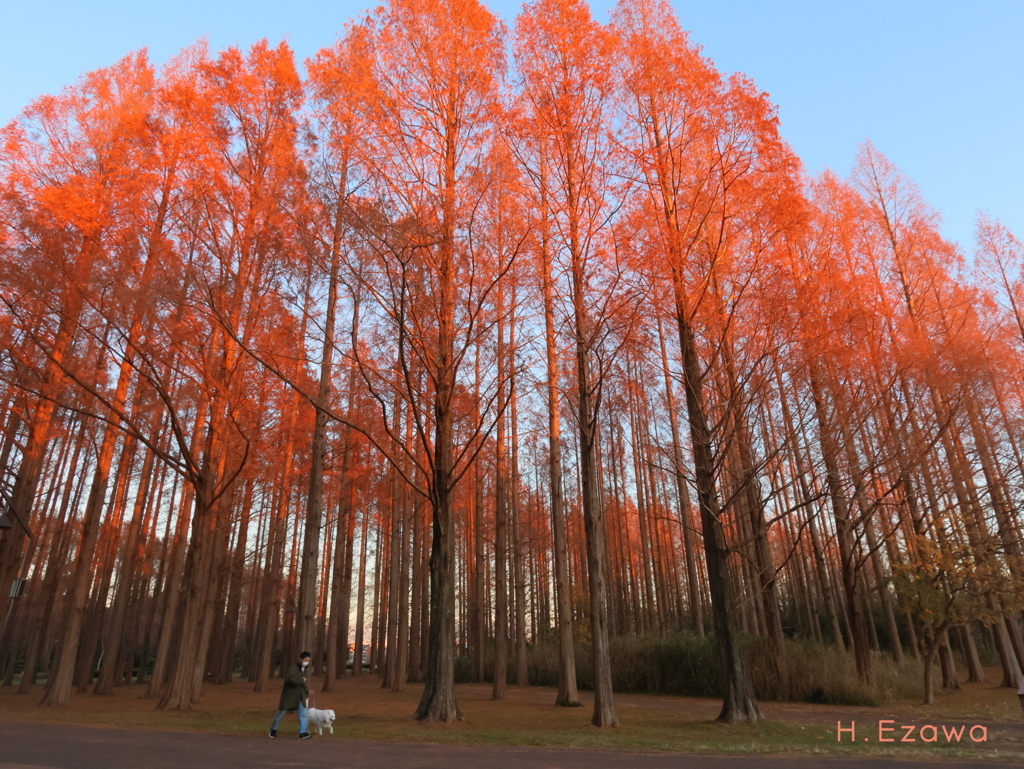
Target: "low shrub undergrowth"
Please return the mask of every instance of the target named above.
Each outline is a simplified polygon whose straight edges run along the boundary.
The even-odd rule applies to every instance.
[[[785,639],[782,657],[774,656],[769,645],[757,638],[743,639],[744,654],[758,700],[789,701],[841,705],[871,706],[890,701],[921,697],[923,674],[920,663],[911,660],[898,667],[888,655],[876,655],[873,661],[874,685],[863,684],[859,679],[852,655],[816,642]],[[624,636],[611,639],[610,647],[613,687],[616,692],[651,693],[719,698],[723,696],[721,662],[713,637],[701,638],[688,632],[657,636]],[[528,650],[529,680],[532,685],[557,686],[558,650],[555,643],[532,644]],[[576,647],[577,681],[581,689],[593,689],[593,663],[589,644],[579,642]],[[471,681],[471,661],[461,657],[456,667],[457,681]],[[509,656],[509,681],[515,681],[514,657]],[[490,653],[485,660],[485,669],[490,676],[492,661]]]

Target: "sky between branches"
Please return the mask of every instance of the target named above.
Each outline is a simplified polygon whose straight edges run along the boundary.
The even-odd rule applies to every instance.
[[[972,253],[975,212],[982,209],[1024,238],[1024,0],[861,0],[839,3],[787,0],[716,0],[712,2],[673,1],[681,23],[722,72],[745,72],[779,107],[782,133],[813,174],[827,167],[845,177],[860,141],[867,139],[919,184],[927,201],[943,214],[943,236],[960,243],[966,254]],[[179,0],[174,3],[140,3],[136,0],[57,0],[47,3],[12,2],[5,8],[0,33],[0,123],[6,123],[38,94],[55,93],[87,71],[109,65],[130,51],[146,47],[157,65],[204,35],[215,52],[231,44],[246,47],[263,37],[288,40],[300,62],[334,41],[346,22],[374,5],[373,0]],[[510,23],[520,7],[516,0],[492,0],[488,6]],[[596,18],[605,22],[612,0],[590,0]]]

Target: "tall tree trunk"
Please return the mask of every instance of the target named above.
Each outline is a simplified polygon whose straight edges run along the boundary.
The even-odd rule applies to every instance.
[[[596,388],[591,380],[589,327],[588,312],[585,308],[582,267],[577,249],[573,247],[573,267],[572,272],[575,343],[577,363],[580,470],[590,596],[591,624],[591,636],[594,664],[594,708],[592,724],[599,727],[610,727],[618,725],[613,696],[609,645],[607,571],[606,565],[607,551],[604,514],[598,489]]]
[[[75,509],[77,504],[69,508],[73,493],[76,504],[86,478],[78,472],[82,450],[86,443],[88,421],[82,420],[78,434],[74,441],[74,452],[70,460],[68,477],[53,527],[46,569],[40,592],[45,596],[45,603],[35,629],[35,638],[30,640],[18,694],[29,694],[31,685],[35,685],[39,662],[49,631],[60,582],[60,575],[67,552],[71,545],[75,527],[72,520],[66,520],[69,509]],[[71,483],[70,478],[78,478],[77,483]]]
[[[89,496],[83,517],[81,539],[76,557],[69,597],[69,605],[46,692],[40,704],[50,706],[65,706],[69,699],[90,582],[93,576],[93,560],[100,531],[100,524],[116,441],[120,434],[114,423],[106,424],[96,462],[96,467]],[[115,417],[126,401],[131,372],[130,357],[122,362],[113,399]]]
[[[56,401],[51,397],[59,386],[62,376],[61,369],[70,349],[80,302],[79,298],[62,316],[40,386],[42,394],[35,407],[21,454],[21,460],[7,506],[15,525],[0,537],[0,640],[5,639],[9,631],[8,622],[11,606],[11,587],[23,566],[23,555],[31,529],[33,509],[56,411]]]
[[[130,593],[135,583],[135,573],[138,560],[139,538],[150,485],[153,475],[154,453],[147,450],[140,476],[141,480],[135,501],[124,548],[115,598],[112,607],[113,614],[104,645],[104,653],[97,682],[93,690],[94,694],[108,695],[113,693],[115,674],[120,659],[121,643],[127,615]]]
[[[800,493],[808,506],[807,521],[812,549],[815,572],[830,621],[835,645],[844,652],[846,647],[840,623],[831,581],[826,564],[817,523],[818,507],[813,501],[813,497],[808,480],[810,473],[805,453],[807,441],[803,428],[797,433],[789,406],[789,400],[780,375],[778,380],[781,406],[785,427],[794,440],[794,455],[800,487]]]
[[[515,373],[515,320],[513,316],[510,324],[509,347],[511,426],[511,466],[510,471],[511,493],[513,580],[515,599],[515,640],[516,686],[528,686],[527,638],[526,633],[526,587],[524,565],[527,548],[521,537],[518,432],[518,409]]]
[[[841,485],[838,458],[839,451],[834,434],[842,427],[831,420],[826,413],[821,388],[815,376],[812,372],[810,383],[819,425],[821,451],[826,467],[826,481],[832,504],[840,553],[840,563],[846,602],[846,610],[851,630],[854,655],[859,676],[866,683],[872,683],[871,655],[864,620],[860,605],[857,559],[854,549],[854,532],[847,499]]]
[[[963,651],[966,665],[968,669],[968,680],[972,683],[982,683],[986,681],[985,673],[980,661],[971,626],[968,624],[959,626],[960,645]]]
[[[365,625],[366,559],[368,528],[368,516],[365,509],[361,516],[360,551],[355,634],[353,656],[353,676],[361,676],[363,672],[363,652]]]
[[[190,519],[189,511],[193,503],[194,488],[188,484],[184,490],[179,508],[177,525],[174,536],[170,567],[166,576],[162,582],[161,599],[163,609],[153,668],[146,696],[152,698],[161,696],[166,682],[166,674],[171,652],[171,645],[179,620],[180,592],[178,587],[186,561],[188,528]],[[204,418],[196,419],[193,437],[201,433]]]
[[[692,625],[702,639],[705,634],[702,600],[697,573],[696,552],[691,501],[683,471],[682,447],[676,411],[677,407],[669,368],[665,337],[659,315],[658,322],[658,332],[666,394],[666,403],[670,423],[672,439],[673,477],[675,481],[683,539],[687,576],[687,588]]]
[[[327,426],[327,408],[330,399],[335,330],[338,275],[343,228],[342,206],[340,202],[336,209],[329,263],[329,277],[324,336],[321,353],[320,377],[316,402],[315,422],[311,448],[311,462],[302,555],[297,614],[297,644],[304,650],[311,648],[316,625],[317,563],[320,547],[320,533],[323,523],[323,476]],[[339,189],[345,191],[347,184],[347,164],[343,161]],[[313,658],[311,675],[316,673],[321,664],[320,658]],[[325,686],[329,688],[334,677],[328,674]],[[342,541],[341,533],[346,527],[338,526],[338,542]],[[329,659],[335,654],[328,646]]]
[[[725,698],[718,719],[730,723],[743,721],[754,722],[762,718],[742,656],[734,624],[733,613],[728,594],[728,553],[720,508],[715,488],[713,451],[702,391],[703,384],[693,331],[689,322],[680,276],[674,271],[676,290],[676,310],[683,364],[683,377],[702,525],[705,553],[715,633],[725,672]]]
[[[396,468],[392,472],[389,525],[389,557],[387,561],[387,617],[385,637],[386,659],[381,685],[383,689],[392,687],[397,674],[399,607],[399,584],[401,557],[402,521],[404,486]],[[396,421],[400,418],[396,404]]]
[[[558,386],[559,375],[550,251],[546,224],[541,229],[542,289],[544,306],[546,379],[545,388],[548,423],[548,473],[555,587],[557,633],[559,652],[557,706],[581,707],[577,687],[576,668],[572,622],[572,607],[570,590],[562,473],[562,448]],[[544,196],[546,187],[542,179],[541,189]],[[546,201],[542,196],[542,206],[546,207]],[[542,160],[542,175],[545,167]]]
[[[410,636],[408,656],[408,682],[422,682],[422,650],[423,620],[425,605],[425,580],[424,567],[426,563],[426,556],[423,513],[424,507],[422,498],[418,497],[413,500],[412,543],[412,572],[410,614]],[[468,589],[464,595],[470,594]]]
[[[433,419],[434,433],[432,476],[427,483],[433,512],[433,536],[430,566],[431,579],[429,641],[423,694],[415,715],[419,721],[448,723],[463,719],[455,698],[454,681],[455,644],[455,525],[453,499],[456,479],[454,445],[456,379],[457,363],[455,357],[455,207],[456,167],[455,138],[452,133],[455,115],[448,115],[449,120],[443,160],[444,179],[442,189],[441,233],[438,246],[437,282],[438,330],[436,369],[432,374],[434,383]]]
[[[506,383],[507,375],[506,350],[504,336],[504,324],[503,289],[499,286],[497,304],[498,321],[497,332],[497,363],[499,384],[498,395],[498,408],[501,413],[497,423],[495,446],[495,501],[494,514],[495,518],[494,647],[492,690],[491,700],[504,700],[507,686],[508,634],[508,596],[507,573],[508,554],[507,475],[505,456],[506,445],[505,412],[507,401]]]
[[[401,538],[398,544],[399,552],[397,590],[398,594],[397,609],[398,618],[395,635],[395,660],[391,691],[402,692],[408,677],[409,645],[409,569],[411,536],[410,535],[411,522],[409,490],[405,485],[402,491],[402,503],[400,509],[400,517]],[[407,439],[411,441],[411,422],[407,434]]]
[[[223,629],[221,636],[222,648],[216,650],[213,682],[217,684],[231,683],[234,675],[234,662],[238,645],[239,621],[244,588],[246,551],[254,488],[253,480],[249,480],[245,485],[237,528],[237,539],[227,575],[227,603],[222,625]]]
[[[180,604],[181,616],[179,642],[167,684],[158,703],[158,709],[190,710],[198,703],[205,660],[205,647],[211,631],[213,593],[212,588],[216,573],[218,532],[221,521],[215,491],[218,479],[223,477],[225,454],[216,440],[209,446],[195,491],[194,511],[191,524],[191,536],[180,591]],[[198,669],[198,686],[196,679]]]

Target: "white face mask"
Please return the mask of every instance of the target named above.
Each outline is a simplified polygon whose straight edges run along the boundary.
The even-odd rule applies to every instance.
[[[303,661],[301,664],[302,667],[305,668],[307,667],[309,663],[308,660],[307,661]]]

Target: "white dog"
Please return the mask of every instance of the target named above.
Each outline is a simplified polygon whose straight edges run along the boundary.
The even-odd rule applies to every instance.
[[[306,709],[307,725],[310,732],[315,727],[318,734],[322,735],[322,730],[325,726],[333,735],[333,723],[336,719],[335,711],[331,709],[319,709],[310,707]]]

